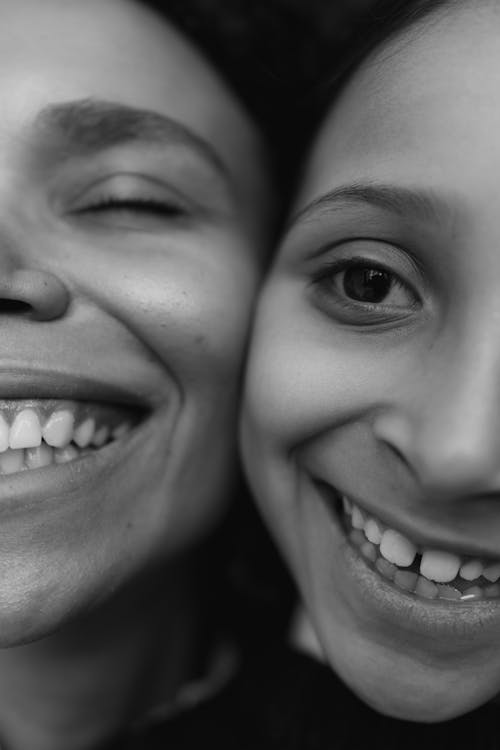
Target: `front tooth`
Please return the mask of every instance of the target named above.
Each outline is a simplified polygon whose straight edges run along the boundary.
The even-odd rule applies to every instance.
[[[414,590],[415,594],[419,595],[425,598],[433,599],[437,597],[438,593],[438,589],[436,585],[432,582],[421,576],[419,576]]]
[[[500,577],[500,563],[496,563],[485,567],[482,574],[484,578],[493,583],[495,583]]]
[[[383,535],[383,531],[380,527],[378,523],[373,519],[368,519],[364,527],[364,532],[366,537],[372,544],[379,545],[381,541]]]
[[[103,426],[95,432],[92,443],[97,447],[101,447],[107,441],[109,434],[109,427]]]
[[[388,528],[383,534],[380,545],[380,552],[385,559],[394,564],[400,567],[409,567],[413,562],[417,552],[417,547],[409,540],[397,531]]]
[[[24,449],[8,449],[4,453],[0,454],[0,470],[2,474],[12,474],[21,471],[24,467]]]
[[[397,566],[389,562],[380,556],[376,561],[375,566],[378,571],[385,577],[390,580],[394,580],[395,575],[397,571]]]
[[[484,592],[485,596],[489,597],[493,597],[497,598],[500,594],[500,585],[498,584],[494,584],[490,586],[487,586],[484,590]]]
[[[73,441],[81,448],[87,447],[91,441],[94,434],[95,428],[95,422],[93,418],[88,418],[83,422],[75,429],[73,437]]]
[[[412,572],[403,570],[398,570],[394,577],[394,583],[403,589],[408,591],[413,592],[416,585],[419,577],[417,573]]]
[[[0,452],[3,452],[7,450],[9,446],[9,426],[5,418],[0,411]]]
[[[353,505],[352,510],[351,523],[354,528],[359,530],[363,529],[365,523],[365,519],[363,514],[357,506]]]
[[[53,460],[53,449],[44,442],[42,442],[39,447],[25,449],[25,460],[26,466],[30,469],[35,469],[44,467],[52,464]]]
[[[439,597],[444,599],[451,600],[460,600],[462,595],[460,591],[450,586],[443,584],[437,584],[438,592]]]
[[[378,557],[378,551],[375,545],[374,545],[368,541],[365,541],[361,548],[361,552],[365,558],[369,560],[373,563],[375,563]]]
[[[349,499],[344,496],[342,496],[342,503],[344,512],[346,515],[350,515],[352,511],[352,507],[350,502]],[[117,428],[117,429],[113,431],[113,437],[117,439],[123,434],[125,434],[124,432],[120,434],[119,435],[118,430],[121,428]],[[124,425],[120,426],[123,427]]]
[[[78,457],[79,453],[78,449],[72,445],[68,445],[63,448],[56,448],[54,451],[54,462],[57,464],[61,464],[66,463],[73,460]]]
[[[482,589],[478,586],[473,586],[464,591],[461,597],[462,602],[463,601],[475,599],[481,599],[483,594]]]
[[[477,560],[470,560],[470,561],[461,566],[459,573],[464,580],[471,581],[475,580],[480,577],[483,571],[483,566],[481,562]]]
[[[428,579],[441,583],[446,583],[452,581],[457,575],[460,568],[460,558],[452,553],[436,550],[425,550],[422,556],[420,567],[420,571],[421,575]]]
[[[58,448],[64,447],[69,444],[73,436],[74,416],[70,411],[64,410],[53,412],[48,420],[42,430],[42,434],[43,438],[48,445]]]
[[[28,448],[33,448],[40,445],[42,437],[40,424],[38,416],[34,410],[27,408],[17,414],[10,429],[9,438],[9,447],[13,449]]]
[[[112,431],[112,435],[114,439],[118,439],[124,436],[131,429],[129,423],[125,422],[117,427]],[[345,503],[349,503],[348,499],[343,496],[344,508],[345,510]],[[349,504],[349,509],[345,513],[351,513]]]

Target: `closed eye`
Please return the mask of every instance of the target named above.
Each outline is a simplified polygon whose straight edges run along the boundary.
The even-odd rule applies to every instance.
[[[95,203],[87,205],[75,211],[74,214],[102,213],[107,212],[131,212],[151,214],[158,216],[171,218],[185,216],[187,212],[180,205],[151,199],[135,198],[122,199],[110,197],[102,199]]]
[[[120,172],[93,182],[68,205],[68,216],[78,219],[88,226],[110,230],[161,232],[170,227],[172,223],[193,217],[193,206],[174,188],[167,183],[152,177],[136,173]]]

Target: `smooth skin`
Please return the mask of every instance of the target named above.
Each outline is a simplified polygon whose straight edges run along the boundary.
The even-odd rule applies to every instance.
[[[358,694],[379,711],[395,717],[431,722],[457,716],[494,697],[500,689],[500,635],[498,602],[478,607],[431,605],[373,585],[350,553],[339,525],[335,523],[318,481],[354,499],[386,524],[432,546],[498,558],[500,554],[500,242],[498,175],[500,171],[500,12],[494,3],[453,3],[376,51],[356,72],[329,113],[314,144],[294,212],[260,300],[248,367],[242,435],[246,469],[260,506],[295,576],[327,661]],[[385,270],[387,292],[372,305],[352,296],[352,270],[360,266]]]
[[[206,60],[175,29],[141,5],[123,0],[0,0],[0,396],[19,392],[20,382],[34,398],[41,380],[46,398],[62,384],[74,389],[74,398],[84,398],[83,378],[124,392],[146,409],[147,417],[118,451],[81,463],[88,468],[30,472],[0,481],[0,645],[12,647],[0,651],[0,740],[15,750],[90,748],[156,702],[168,699],[189,673],[198,615],[188,551],[213,528],[228,500],[235,467],[236,406],[247,327],[269,237],[269,186],[263,147],[255,126]]]

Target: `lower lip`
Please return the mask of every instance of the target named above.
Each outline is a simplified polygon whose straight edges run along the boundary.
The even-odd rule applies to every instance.
[[[48,506],[53,506],[64,502],[68,504],[102,484],[120,466],[132,460],[137,451],[147,438],[149,432],[153,430],[156,417],[150,414],[124,436],[111,442],[98,450],[91,451],[67,463],[52,465],[38,469],[29,469],[16,473],[0,476],[0,523],[23,515],[46,511]]]
[[[438,648],[448,643],[454,650],[461,641],[467,647],[477,646],[478,642],[490,645],[493,639],[497,641],[500,630],[500,600],[493,599],[470,602],[447,601],[442,599],[423,599],[401,589],[382,577],[376,570],[372,569],[348,540],[340,517],[333,505],[330,494],[336,492],[330,487],[328,495],[314,483],[315,490],[327,515],[335,557],[335,577],[340,575],[351,584],[347,595],[352,592],[377,618],[412,634],[439,639]]]

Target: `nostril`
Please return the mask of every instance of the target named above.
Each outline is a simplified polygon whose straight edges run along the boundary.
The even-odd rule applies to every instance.
[[[35,269],[19,269],[0,279],[0,313],[28,314],[31,319],[41,321],[49,321],[60,317],[65,314],[70,302],[69,292],[62,280],[57,276],[47,271]]]
[[[0,299],[0,313],[7,313],[24,314],[28,313],[32,311],[32,306],[27,303],[18,300],[10,299]]]

